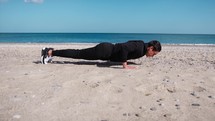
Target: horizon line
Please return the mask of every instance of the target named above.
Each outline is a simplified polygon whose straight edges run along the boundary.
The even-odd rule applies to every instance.
[[[0,32],[0,34],[172,34],[183,35],[181,34],[188,35],[215,35],[215,33],[211,34],[213,33],[208,34],[210,33],[150,33],[134,32]]]

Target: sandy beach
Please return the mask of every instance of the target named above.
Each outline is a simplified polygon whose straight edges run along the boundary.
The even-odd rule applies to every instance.
[[[133,70],[124,69],[118,63],[114,63],[102,61],[89,61],[55,57],[54,56],[53,63],[45,65],[40,64],[40,60],[41,48],[46,47],[52,47],[56,49],[83,48],[94,46],[94,44],[6,44],[0,44],[0,57],[1,61],[0,66],[0,121],[214,121],[215,115],[215,46],[209,45],[164,45],[161,53],[152,58],[143,57],[139,59],[128,61],[134,66],[138,68]]]

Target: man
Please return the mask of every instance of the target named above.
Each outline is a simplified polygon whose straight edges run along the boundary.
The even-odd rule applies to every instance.
[[[41,63],[43,64],[47,64],[52,58],[52,56],[56,56],[70,58],[78,59],[93,60],[109,60],[115,62],[122,62],[123,68],[128,69],[132,69],[135,67],[130,66],[127,64],[127,60],[140,58],[141,57],[145,55],[148,57],[152,57],[157,54],[161,51],[161,45],[159,41],[155,40],[151,41],[147,43],[144,43],[144,41],[138,40],[132,40],[125,43],[118,43],[114,44],[110,43],[101,43],[95,46],[95,47],[83,49],[71,49],[55,50],[52,48],[43,48],[41,54]]]

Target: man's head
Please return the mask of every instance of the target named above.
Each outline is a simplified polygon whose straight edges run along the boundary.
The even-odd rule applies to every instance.
[[[153,40],[148,43],[148,44],[146,56],[148,57],[152,57],[160,52],[162,48],[160,42],[156,40]]]

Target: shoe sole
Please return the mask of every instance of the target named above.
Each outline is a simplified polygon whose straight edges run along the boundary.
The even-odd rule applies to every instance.
[[[47,62],[45,62],[46,49],[47,48],[43,48],[41,52],[41,63],[43,64],[47,64]]]

